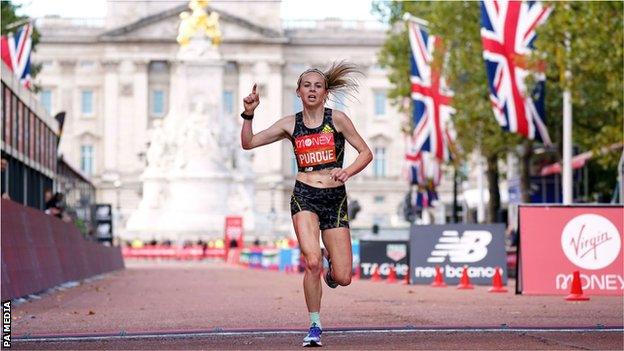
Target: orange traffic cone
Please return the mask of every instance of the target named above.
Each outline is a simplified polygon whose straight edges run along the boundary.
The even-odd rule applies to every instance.
[[[388,276],[386,280],[386,283],[397,283],[398,279],[397,281],[396,268],[394,267],[390,267],[390,271]]]
[[[410,285],[410,273],[409,266],[405,274],[404,279],[402,283],[404,285]]]
[[[565,298],[568,301],[588,301],[589,297],[585,296],[583,293],[580,278],[580,273],[578,270],[573,272],[573,278],[571,286],[570,294]]]
[[[507,292],[508,290],[503,286],[502,281],[501,272],[500,274],[501,269],[500,267],[496,267],[495,269],[495,273],[492,279],[492,287],[487,290],[490,292]]]
[[[373,273],[372,271],[371,279],[369,280],[376,282],[381,280],[380,274],[379,271],[379,267],[375,267],[377,268],[373,268]]]
[[[444,279],[441,272],[441,267],[438,265],[436,265],[435,268],[435,273],[434,280],[430,285],[430,286],[435,287],[446,287],[447,285],[444,281]]]
[[[461,277],[459,285],[458,284],[457,289],[474,289],[474,287],[470,282],[467,271],[468,271],[468,266],[464,266],[463,268],[462,277]]]

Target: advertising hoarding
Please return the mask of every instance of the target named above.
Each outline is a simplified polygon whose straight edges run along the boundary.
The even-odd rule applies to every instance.
[[[564,295],[569,293],[574,270],[580,271],[581,283],[584,293],[591,295],[624,295],[624,281],[622,245],[624,214],[624,206],[519,206],[520,250],[520,269],[521,289],[523,294],[557,294]]]
[[[377,241],[361,240],[359,244],[360,246],[360,275],[362,279],[369,279],[373,273],[373,270],[379,270],[380,277],[383,279],[387,278],[393,266],[396,271],[397,279],[403,279],[408,270],[409,248],[409,243],[406,241]]]
[[[503,271],[502,277],[504,285],[507,280],[506,257],[504,238],[504,224],[451,224],[449,225],[412,225],[410,235],[410,266],[411,282],[415,284],[428,284],[432,282],[435,275],[435,267],[440,266],[446,284],[458,284],[463,272],[464,266],[468,266],[468,275],[474,285],[491,285],[496,266],[501,267]]]

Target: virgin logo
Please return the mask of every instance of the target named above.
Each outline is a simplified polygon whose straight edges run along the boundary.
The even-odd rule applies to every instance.
[[[593,270],[604,268],[612,263],[620,253],[621,242],[620,233],[613,223],[605,217],[595,214],[584,214],[576,217],[569,221],[564,228],[561,237],[561,243],[563,251],[568,259],[574,264],[582,268]]]

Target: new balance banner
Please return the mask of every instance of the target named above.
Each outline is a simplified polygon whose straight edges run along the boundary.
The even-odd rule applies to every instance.
[[[390,267],[395,267],[396,271],[397,279],[403,279],[409,267],[408,261],[409,257],[409,246],[407,241],[366,241],[362,240],[360,243],[360,274],[361,278],[366,279],[370,278],[374,270],[379,269],[381,279],[387,278],[390,272]]]
[[[558,294],[563,295],[569,293],[574,271],[579,270],[583,292],[589,295],[624,295],[624,275],[622,246],[624,227],[624,206],[519,206],[520,236],[520,277],[522,294]]]
[[[435,275],[435,267],[440,265],[446,284],[458,284],[463,272],[464,266],[468,266],[468,275],[472,284],[483,285],[491,285],[496,266],[501,267],[503,271],[503,284],[507,281],[506,258],[503,224],[472,225],[468,224],[459,224],[455,225],[412,225],[410,235],[410,267],[411,281],[415,284],[431,284]]]

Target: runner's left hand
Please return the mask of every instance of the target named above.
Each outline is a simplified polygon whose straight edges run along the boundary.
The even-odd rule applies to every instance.
[[[333,180],[336,180],[344,183],[348,180],[350,176],[344,169],[340,168],[335,168],[331,170],[330,175]]]

